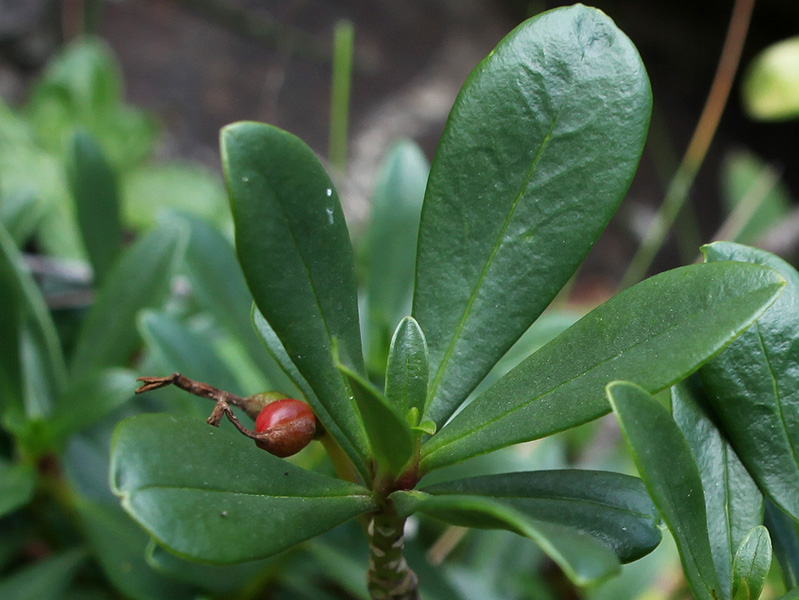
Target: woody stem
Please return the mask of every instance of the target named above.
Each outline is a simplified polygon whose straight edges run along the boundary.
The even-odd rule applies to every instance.
[[[373,600],[419,600],[417,577],[407,564],[403,555],[404,538],[403,534],[405,519],[399,517],[392,503],[389,501],[373,515],[368,530],[370,538],[370,558],[368,574],[368,589]]]

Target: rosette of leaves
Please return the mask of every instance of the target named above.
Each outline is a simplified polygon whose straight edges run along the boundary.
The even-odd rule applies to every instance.
[[[785,281],[768,267],[726,262],[689,266],[646,279],[590,313],[464,405],[465,400],[572,276],[618,207],[636,170],[648,128],[652,97],[646,73],[634,46],[603,12],[577,5],[544,13],[516,27],[472,73],[457,97],[432,164],[419,223],[411,315],[399,321],[388,349],[384,381],[365,370],[352,246],[336,190],[312,151],[295,136],[267,124],[244,122],[227,126],[221,134],[222,156],[235,225],[238,259],[255,303],[254,322],[266,346],[314,410],[324,430],[337,478],[302,469],[258,450],[241,436],[183,418],[154,414],[126,420],[117,430],[112,459],[112,483],[126,510],[167,550],[185,558],[224,565],[269,556],[362,515],[370,541],[369,589],[372,597],[415,598],[416,578],[402,556],[403,522],[417,512],[457,525],[506,529],[534,539],[577,584],[589,584],[618,572],[621,563],[646,555],[659,541],[658,517],[639,480],[614,473],[578,471],[525,472],[424,485],[425,474],[470,458],[577,426],[610,412],[603,388],[610,380],[627,379],[654,393],[689,375],[744,330],[777,298]],[[371,269],[388,269],[388,261],[372,260]]]

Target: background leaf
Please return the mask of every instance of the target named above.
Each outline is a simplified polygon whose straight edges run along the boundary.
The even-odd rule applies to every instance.
[[[773,546],[773,552],[778,561],[781,568],[782,578],[787,588],[799,587],[799,524],[793,520],[769,501],[766,501],[765,518],[765,524],[769,531]]]
[[[427,471],[512,444],[539,438],[570,428],[606,414],[610,409],[604,396],[604,386],[610,381],[621,378],[632,380],[651,392],[662,390],[683,378],[720,350],[753,321],[778,295],[784,283],[774,271],[740,263],[693,265],[660,274],[630,288],[594,310],[520,364],[467,406],[422,447],[422,470]]]
[[[371,218],[362,251],[366,283],[366,331],[365,340],[370,373],[381,374],[385,368],[387,349],[396,325],[411,309],[420,214],[430,166],[422,150],[413,141],[403,140],[392,146],[381,164],[371,202]]]
[[[693,376],[672,388],[671,393],[673,417],[691,449],[701,477],[707,515],[707,528],[714,562],[722,590],[722,597],[730,597],[733,585],[732,572],[735,553],[745,537],[754,528],[762,523],[764,504],[762,495],[729,443],[717,427],[714,421],[717,417],[712,411],[697,376]]]
[[[799,443],[799,379],[797,356],[799,349],[799,273],[786,262],[765,251],[727,242],[717,242],[702,248],[709,265],[717,261],[734,260],[768,266],[781,274],[787,282],[785,290],[770,309],[763,314],[752,328],[737,339],[721,354],[700,371],[705,389],[725,431],[742,462],[764,492],[795,519],[799,520]]]
[[[716,600],[723,598],[708,537],[706,512],[701,478],[697,466],[687,442],[666,409],[642,388],[628,382],[615,382],[607,385],[607,394],[624,436],[632,452],[636,465],[650,495],[677,543],[685,576],[697,600]]]
[[[799,69],[795,68],[799,61],[799,35],[771,45],[754,58],[750,66],[742,86],[744,105],[751,117],[762,120],[781,120],[799,117]]]
[[[143,236],[123,254],[107,277],[82,325],[72,359],[72,374],[77,379],[103,367],[125,365],[140,344],[140,340],[136,327],[136,315],[142,309],[157,306],[167,297],[175,268],[184,251],[187,235],[184,228],[171,226],[163,226]]]
[[[228,564],[268,557],[375,508],[370,493],[363,487],[306,471],[259,449],[239,433],[213,428],[201,421],[165,415],[144,415],[125,420],[116,431],[112,453],[111,479],[115,492],[122,497],[123,507],[161,544],[181,557],[219,564]]]
[[[78,131],[72,137],[70,147],[70,158],[67,169],[70,188],[76,209],[78,223],[83,241],[93,269],[96,286],[100,287],[107,273],[122,250],[122,228],[119,211],[118,184],[116,174],[104,155],[103,151],[94,139],[84,131]]]
[[[629,39],[602,12],[579,5],[541,13],[513,30],[470,75],[455,102],[432,165],[421,217],[413,314],[426,334],[430,351],[431,378],[429,416],[441,426],[489,370],[545,308],[576,269],[610,219],[626,191],[638,163],[648,127],[652,96],[641,59]]]
[[[30,465],[14,464],[0,458],[0,518],[27,504],[33,497],[36,480],[36,473]]]
[[[84,550],[76,548],[61,553],[20,570],[0,581],[0,597],[4,600],[57,600],[68,586],[75,575],[78,568],[85,559],[86,555]]]

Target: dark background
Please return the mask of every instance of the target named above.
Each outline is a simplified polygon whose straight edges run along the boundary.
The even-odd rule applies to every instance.
[[[468,72],[512,27],[531,14],[566,3],[517,0],[114,0],[99,3],[95,0],[0,0],[0,96],[13,103],[23,102],[30,82],[58,46],[78,33],[84,2],[102,4],[96,31],[107,40],[121,61],[129,101],[153,112],[163,125],[161,157],[191,159],[218,171],[217,137],[220,126],[241,119],[269,121],[304,138],[321,156],[327,152],[331,40],[334,23],[346,17],[355,25],[356,59],[351,104],[350,181],[342,193],[353,230],[357,231],[368,214],[368,196],[377,163],[390,142],[400,137],[413,137],[431,157],[453,98]],[[601,0],[594,3],[612,17],[639,48],[651,78],[655,100],[652,134],[638,175],[619,215],[589,261],[593,271],[613,282],[624,269],[635,248],[641,225],[661,201],[668,174],[676,165],[687,144],[713,78],[733,3],[729,0]],[[745,117],[739,102],[739,76],[720,128],[691,196],[703,238],[711,235],[719,225],[719,164],[727,150],[746,147],[781,170],[794,199],[799,195],[799,122],[759,123]],[[799,32],[799,3],[795,0],[758,0],[742,61],[742,71],[760,49]],[[674,251],[666,247],[655,266],[659,270],[678,262]]]

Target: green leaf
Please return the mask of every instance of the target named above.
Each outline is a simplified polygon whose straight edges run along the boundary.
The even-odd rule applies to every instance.
[[[764,510],[764,501],[761,493],[730,445],[714,423],[717,417],[712,411],[697,376],[693,376],[672,388],[672,415],[688,444],[698,467],[704,492],[708,534],[716,570],[722,589],[722,598],[731,597],[733,559],[736,549],[751,529],[761,524]]]
[[[122,422],[116,432],[112,451],[111,480],[115,492],[122,497],[123,506],[160,544],[181,557],[219,564],[228,564],[268,557],[375,508],[369,491],[360,486],[306,471],[257,448],[248,440],[236,432],[212,428],[201,421],[165,415],[142,415]]]
[[[651,92],[645,71],[634,45],[602,12],[579,5],[541,13],[513,30],[470,75],[455,102],[432,165],[421,217],[413,314],[426,334],[430,352],[431,379],[429,416],[441,426],[491,368],[547,306],[577,268],[611,218],[633,178],[645,140],[651,108]]]
[[[144,310],[139,319],[139,327],[149,349],[154,351],[157,363],[161,365],[164,373],[178,372],[195,379],[199,378],[218,388],[239,395],[245,395],[238,381],[206,339],[192,331],[177,319],[167,314]],[[207,416],[213,408],[213,403],[180,392],[179,405],[186,415]]]
[[[615,378],[631,380],[653,393],[668,387],[686,376],[719,351],[751,323],[777,297],[785,283],[773,270],[737,263],[711,265],[692,265],[657,275],[628,289],[591,312],[519,365],[465,408],[422,447],[422,470],[426,471],[513,444],[543,437],[589,421],[610,412],[604,394],[604,386]]]
[[[145,550],[150,540],[149,536],[117,506],[111,506],[102,503],[79,499],[75,504],[81,526],[95,557],[109,581],[124,597],[136,600],[177,600],[195,598],[194,594],[189,586],[171,580],[156,571],[145,562]]]
[[[760,317],[752,328],[737,339],[721,354],[702,369],[700,374],[709,398],[720,419],[721,426],[744,465],[766,495],[795,519],[799,520],[799,378],[796,356],[799,351],[799,273],[786,262],[765,251],[727,242],[718,242],[704,247],[705,260],[711,265],[719,261],[734,260],[768,266],[782,275],[787,282],[785,291],[769,310]]]
[[[688,444],[666,409],[642,388],[632,383],[616,381],[607,386],[607,394],[639,471],[648,491],[674,538],[678,548],[685,576],[694,595],[699,600],[717,600],[722,596],[708,536],[705,504],[700,474]]]
[[[354,448],[356,455],[350,457],[363,473],[363,459],[369,455],[366,436],[354,402],[343,378],[333,363],[331,351],[333,339],[337,340],[340,361],[357,372],[363,372],[363,363],[354,272],[353,253],[344,217],[332,182],[310,149],[295,136],[267,124],[244,122],[226,126],[221,135],[221,149],[236,230],[236,246],[241,267],[257,306],[280,340],[290,358],[327,410],[319,417],[346,450]]]
[[[164,226],[145,235],[126,251],[110,272],[83,324],[77,341],[71,365],[73,376],[78,379],[101,368],[126,364],[141,343],[136,327],[136,314],[143,309],[160,305],[168,295],[174,270],[184,251],[187,232],[181,227]]]
[[[747,72],[742,86],[744,105],[750,117],[761,120],[783,120],[799,117],[799,70],[796,66],[799,62],[799,35],[771,45],[754,58]]]
[[[398,325],[391,342],[387,368],[385,390],[387,400],[395,407],[399,414],[405,416],[415,409],[415,417],[411,425],[416,426],[423,411],[427,395],[427,388],[429,372],[428,365],[428,354],[424,334],[416,321],[411,317],[405,317]]]
[[[609,472],[582,470],[550,470],[542,471],[509,473],[463,479],[422,487],[421,491],[435,495],[467,495],[484,497],[533,519],[553,523],[585,532],[613,550],[622,562],[637,560],[655,548],[660,541],[659,516],[641,481],[635,477]]]
[[[218,175],[205,168],[188,163],[171,162],[163,165],[147,165],[129,172],[122,182],[122,209],[125,222],[137,230],[146,231],[157,225],[163,215],[168,211],[179,211],[187,213],[217,227],[229,227],[230,221],[224,186]]]
[[[758,600],[763,589],[771,564],[772,549],[768,531],[764,526],[760,525],[751,530],[741,542],[735,555],[732,572],[733,579],[732,596],[733,600]]]
[[[120,220],[117,176],[97,142],[86,131],[79,131],[72,135],[67,172],[71,193],[76,207],[78,223],[94,273],[96,285],[100,287],[108,272],[122,250],[122,226]]]
[[[66,369],[58,335],[46,302],[7,231],[0,224],[0,297],[4,309],[0,312],[0,389],[3,393],[3,411],[14,413],[17,418],[25,417],[35,419],[47,416],[66,382]]]
[[[741,206],[757,205],[732,241],[747,244],[754,243],[787,216],[791,206],[790,195],[784,183],[780,180],[775,168],[753,154],[739,150],[726,153],[722,167],[722,178],[721,185],[725,206],[732,220],[734,214],[741,214]]]
[[[232,594],[245,586],[248,582],[261,580],[266,571],[281,566],[273,559],[255,561],[234,565],[221,566],[185,561],[170,553],[152,541],[148,546],[146,553],[147,563],[158,572],[172,580],[192,585],[212,593],[221,595]]]
[[[111,368],[94,373],[79,381],[72,382],[59,399],[52,416],[48,423],[48,431],[53,438],[58,445],[69,436],[99,421],[132,399],[136,386],[136,375],[131,371],[119,368]]]
[[[793,589],[784,595],[779,597],[777,600],[799,600],[799,586],[798,588]]]
[[[381,165],[371,203],[371,219],[362,252],[366,269],[366,284],[367,300],[366,321],[367,325],[366,342],[371,371],[382,373],[385,366],[385,353],[396,323],[410,312],[413,289],[419,221],[429,169],[429,164],[421,149],[413,141],[406,140],[396,143],[389,151]]]
[[[251,316],[253,301],[243,276],[232,245],[217,229],[196,216],[181,214],[172,217],[188,225],[190,233],[184,264],[192,287],[192,292],[201,306],[215,317],[245,348],[249,356],[264,374],[272,386],[290,395],[291,383],[273,359],[265,352],[261,341],[254,331]]]
[[[579,585],[591,585],[619,572],[620,564],[613,551],[587,533],[565,526],[533,518],[504,503],[489,497],[474,495],[432,495],[419,491],[400,491],[390,495],[402,516],[420,512],[452,524],[470,527],[507,529],[535,541],[564,571],[570,579]]]
[[[0,517],[6,516],[29,502],[33,496],[36,480],[36,473],[30,465],[20,464],[14,464],[0,458]]]
[[[12,192],[4,194],[0,191],[0,224],[5,227],[18,246],[24,245],[36,229],[42,217],[42,207],[34,193],[29,190]]]
[[[365,379],[341,363],[337,363],[337,367],[346,377],[354,396],[370,441],[376,464],[378,476],[385,474],[391,476],[398,476],[411,458],[416,448],[415,438],[407,421],[386,398]]]
[[[773,552],[779,563],[786,588],[799,587],[799,524],[770,502],[766,501],[765,524],[769,531],[773,546]]]
[[[78,568],[87,556],[84,550],[77,548],[66,551],[47,559],[43,560],[5,577],[0,583],[0,597],[4,600],[57,600],[68,586],[74,577]]]

